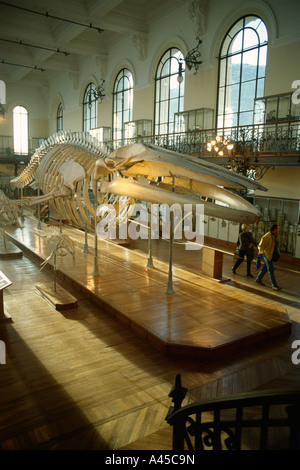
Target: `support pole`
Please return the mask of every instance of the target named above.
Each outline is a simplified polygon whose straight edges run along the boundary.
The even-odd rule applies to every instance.
[[[24,222],[24,214],[23,205],[21,202],[21,217],[22,225]],[[23,196],[23,188],[21,188],[21,200],[22,202]]]
[[[56,254],[54,254],[54,291],[56,294],[56,276],[57,272],[56,274],[57,269],[56,264]]]
[[[167,287],[166,294],[173,294],[173,289],[172,268],[173,252],[174,232],[174,211],[171,211],[170,216],[170,231],[169,252],[169,263],[168,282]],[[175,192],[175,179],[173,176],[172,192]]]
[[[40,202],[38,205],[38,222],[37,226],[38,230],[41,230],[42,227],[41,226],[40,211]],[[40,188],[38,188],[38,197],[40,197]]]
[[[88,245],[87,232],[87,225],[85,222],[85,241],[83,251],[83,253],[89,253]]]
[[[99,275],[98,264],[98,247],[97,228],[97,217],[96,213],[97,209],[97,182],[95,179],[95,190],[94,188],[95,194],[95,206],[94,229],[94,266],[93,275],[95,276]]]
[[[152,268],[154,268],[153,262],[152,251],[152,229],[151,231],[152,225],[152,212],[151,207],[152,209],[152,204],[150,204],[150,209],[148,209],[149,217],[148,237],[148,258],[147,267]]]

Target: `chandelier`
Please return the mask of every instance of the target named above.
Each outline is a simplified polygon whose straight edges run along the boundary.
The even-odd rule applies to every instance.
[[[231,154],[232,156],[232,152],[234,148],[234,144],[226,139],[226,137],[223,141],[221,137],[217,135],[214,140],[211,141],[207,143],[207,151],[211,152],[215,152],[216,155],[220,156],[224,156],[224,152],[228,154],[229,159]]]
[[[269,169],[275,167],[268,165],[259,165],[257,154],[257,147],[255,152],[250,152],[249,148],[249,144],[247,141],[247,137],[244,130],[241,131],[240,139],[235,141],[228,138],[223,138],[217,135],[214,139],[207,143],[207,151],[219,157],[223,157],[227,155],[227,161],[223,161],[222,166],[226,167],[253,180],[260,180]],[[258,140],[252,139],[250,147],[256,146]],[[250,158],[252,153],[253,158]]]

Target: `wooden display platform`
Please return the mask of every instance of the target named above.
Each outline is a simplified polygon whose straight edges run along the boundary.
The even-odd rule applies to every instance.
[[[57,310],[61,311],[64,310],[72,309],[77,307],[77,299],[71,295],[71,294],[61,287],[57,285],[54,292],[54,283],[40,283],[35,285],[35,287],[40,294]]]
[[[5,275],[4,273],[0,271],[0,322],[5,321],[9,321],[11,320],[11,316],[4,311],[4,303],[3,292],[5,288],[9,287],[12,283]]]
[[[93,276],[94,253],[93,246],[93,235],[89,239],[89,253],[83,253],[84,233],[71,227],[64,226],[63,231],[76,242],[75,269],[71,257],[64,257],[58,261],[57,279],[66,282],[108,314],[165,356],[209,360],[222,358],[226,355],[234,355],[258,344],[262,344],[284,335],[290,335],[291,323],[287,310],[279,304],[261,295],[254,282],[252,291],[248,292],[192,272],[188,269],[173,265],[173,294],[166,294],[168,278],[168,263],[155,259],[153,268],[147,268],[147,255],[112,243],[108,241],[98,240],[98,261],[99,275]],[[37,236],[34,232],[35,222],[26,218],[22,231],[10,229],[8,236],[27,253],[35,258],[39,264],[49,255],[49,248],[43,243],[37,245]],[[182,257],[186,260],[188,256],[196,257],[194,252],[183,252]]]
[[[8,241],[6,241],[5,245],[4,243],[2,240],[0,243],[0,259],[12,259],[21,258],[23,255],[22,251],[16,246],[12,243]]]

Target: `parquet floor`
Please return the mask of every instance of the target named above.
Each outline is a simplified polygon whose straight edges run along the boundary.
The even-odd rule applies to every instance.
[[[183,268],[174,266],[173,273],[173,286],[174,294],[166,295],[168,263],[158,258],[155,262],[155,268],[146,268],[147,260],[144,254],[106,241],[98,241],[98,264],[99,275],[93,276],[93,240],[91,235],[89,242],[91,253],[83,253],[84,233],[65,226],[63,230],[76,244],[75,264],[71,255],[58,259],[58,268],[64,283],[68,280],[117,319],[165,355],[181,357],[196,357],[206,360],[237,352],[250,345],[271,339],[277,335],[290,333],[291,323],[285,308],[267,299],[241,289],[234,289],[229,285],[224,285]],[[45,238],[37,235],[35,220],[26,219],[24,229],[9,229],[10,236],[24,251],[24,247],[35,254],[42,261],[47,257],[51,249]],[[193,259],[194,253],[189,250],[182,254],[182,258]],[[164,242],[164,247],[168,247],[168,243]]]
[[[14,282],[4,293],[5,308],[12,317],[12,322],[0,322],[0,339],[6,343],[6,365],[0,365],[0,449],[7,449],[167,449],[171,449],[171,432],[164,419],[171,404],[168,395],[178,372],[182,374],[183,385],[190,390],[186,402],[201,398],[226,395],[259,387],[299,383],[299,368],[291,362],[291,341],[300,337],[299,284],[299,273],[287,270],[278,271],[278,280],[287,287],[280,294],[271,292],[267,300],[279,308],[288,308],[292,323],[291,335],[278,338],[266,345],[261,344],[246,351],[212,361],[206,362],[185,358],[180,359],[164,356],[141,337],[87,298],[76,286],[68,285],[68,289],[78,300],[78,308],[61,312],[56,310],[37,293],[34,286],[39,282],[50,282],[53,274],[46,268],[41,271],[38,261],[24,254],[21,259],[9,260],[0,260],[0,269]],[[227,287],[238,293],[250,289],[248,293],[252,296],[252,286],[240,272],[238,281]],[[91,267],[87,265],[86,270],[89,286],[95,287]],[[147,282],[150,287],[155,281],[149,276]],[[109,294],[115,297],[120,289],[116,289]],[[126,287],[130,290],[130,282],[126,281]],[[118,287],[124,282],[121,276]],[[103,278],[103,288],[108,286]],[[126,250],[123,250],[126,264]],[[62,262],[68,264],[66,257]],[[117,263],[112,256],[112,263]]]

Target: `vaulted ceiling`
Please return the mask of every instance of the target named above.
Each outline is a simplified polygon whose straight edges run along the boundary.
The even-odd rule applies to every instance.
[[[108,55],[111,47],[134,33],[147,33],[153,21],[169,14],[171,10],[183,5],[186,0],[50,0],[7,0],[0,3],[0,79],[5,79],[17,82],[25,78],[33,79],[37,78],[38,74],[43,74],[43,79],[47,80],[54,73],[63,71],[74,72],[79,71],[82,64],[91,57],[97,55]]]

